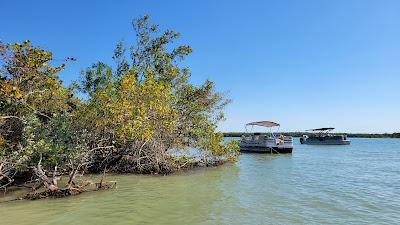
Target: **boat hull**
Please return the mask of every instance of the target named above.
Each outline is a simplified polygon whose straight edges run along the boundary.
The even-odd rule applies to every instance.
[[[293,147],[293,138],[289,136],[285,136],[281,135],[277,136],[257,135],[252,135],[248,136],[242,136],[240,143],[240,151],[245,152],[253,152],[266,153],[277,154],[292,153]]]
[[[293,148],[287,148],[273,147],[269,147],[251,146],[240,146],[240,151],[243,152],[263,153],[278,154],[288,154],[292,153]]]
[[[350,145],[350,141],[349,140],[337,141],[309,141],[305,140],[303,144],[312,145]]]
[[[314,145],[349,145],[351,141],[347,139],[347,136],[345,135],[331,135],[315,136],[309,137],[306,135],[305,135],[299,139],[301,144]]]

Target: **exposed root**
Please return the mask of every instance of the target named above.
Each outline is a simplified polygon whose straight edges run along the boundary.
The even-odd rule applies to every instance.
[[[98,190],[102,190],[111,189],[116,187],[117,183],[116,181],[108,181],[104,182],[105,181],[94,184],[96,185],[96,189]]]
[[[32,192],[25,195],[22,199],[34,200],[46,198],[52,197],[50,198],[60,198],[68,196],[73,195],[79,194],[83,192],[82,190],[66,188],[67,189],[48,190],[41,192]]]
[[[89,181],[86,182],[81,185],[79,185],[74,182],[73,182],[65,187],[67,188],[48,189],[44,191],[40,192],[36,191],[35,190],[27,194],[21,198],[20,199],[34,200],[46,198],[61,198],[69,196],[78,195],[84,192],[90,191],[94,191],[115,188],[117,183],[116,181],[104,181],[104,176],[99,183],[93,183]],[[95,184],[95,189],[93,188],[87,188],[87,186]]]

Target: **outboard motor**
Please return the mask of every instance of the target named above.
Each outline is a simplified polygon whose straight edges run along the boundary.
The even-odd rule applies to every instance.
[[[300,143],[303,144],[304,144],[306,140],[308,137],[309,136],[303,135],[300,139]]]

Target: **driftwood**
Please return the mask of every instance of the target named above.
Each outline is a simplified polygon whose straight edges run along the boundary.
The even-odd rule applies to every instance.
[[[65,188],[59,188],[53,184],[51,185],[45,185],[44,182],[50,182],[46,174],[40,174],[41,176],[40,180],[46,188],[46,190],[41,192],[37,192],[35,188],[32,188],[33,191],[27,194],[20,199],[35,200],[45,198],[60,198],[80,194],[84,192],[90,191],[90,189],[85,188],[93,183],[88,181],[82,185],[76,184],[71,178],[73,173],[71,173],[67,184]],[[99,183],[95,183],[95,190],[99,190],[110,189],[115,188],[117,183],[116,181],[105,181],[105,170]]]
[[[54,192],[56,192],[58,189],[57,180],[61,179],[60,178],[56,176],[57,171],[57,167],[55,167],[55,170],[53,174],[53,178],[49,178],[46,174],[44,170],[43,171],[41,163],[42,159],[42,155],[40,155],[40,159],[36,167],[33,168],[33,170],[35,174],[38,178],[40,183],[43,183],[47,190]]]

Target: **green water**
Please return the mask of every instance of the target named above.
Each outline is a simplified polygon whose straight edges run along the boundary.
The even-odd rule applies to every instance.
[[[118,188],[113,190],[85,193],[81,195],[62,199],[50,199],[34,201],[21,201],[0,203],[0,225],[47,224],[93,224],[97,225],[138,224],[400,224],[400,139],[352,139],[351,146],[315,146],[299,145],[297,138],[293,155],[272,156],[261,154],[242,154],[239,161],[233,165],[198,170],[186,173],[163,177],[125,175],[107,178],[118,181]]]

